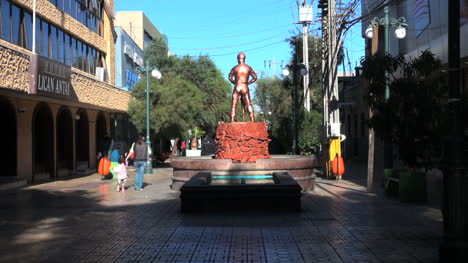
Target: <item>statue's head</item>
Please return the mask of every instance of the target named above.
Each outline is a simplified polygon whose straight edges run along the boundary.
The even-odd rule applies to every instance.
[[[245,53],[242,52],[238,54],[237,59],[239,63],[244,62],[245,62],[246,57]]]

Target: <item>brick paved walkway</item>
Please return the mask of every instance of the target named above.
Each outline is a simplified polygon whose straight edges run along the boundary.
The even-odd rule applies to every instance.
[[[141,192],[134,191],[132,187],[124,193],[115,191],[115,184],[109,181],[101,182],[98,175],[55,182],[0,192],[0,262],[255,262],[436,262],[438,257],[437,251],[442,231],[442,221],[440,211],[426,206],[402,203],[367,193],[358,180],[337,182],[323,179],[318,180],[316,191],[303,195],[303,213],[248,212],[197,214],[181,215],[178,194],[169,189],[171,168],[157,168],[154,175],[144,177],[148,184]]]

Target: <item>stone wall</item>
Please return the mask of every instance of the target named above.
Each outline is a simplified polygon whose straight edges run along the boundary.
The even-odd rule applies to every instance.
[[[71,83],[76,94],[76,96],[72,102],[88,104],[91,106],[107,108],[107,109],[125,112],[128,110],[128,103],[131,97],[129,92],[117,88],[109,84],[95,80],[94,76],[73,68],[71,78]],[[16,46],[2,40],[0,40],[0,61],[2,69],[0,72],[0,89],[8,89],[24,93],[28,93],[29,83],[28,75],[29,69],[29,55],[30,51]],[[67,104],[65,100],[63,104]],[[30,97],[37,97],[32,95]]]
[[[30,56],[25,53],[20,52],[13,50],[16,46],[7,42],[0,40],[0,63],[1,67],[0,74],[0,88],[5,88],[28,93],[29,78],[28,74],[29,70],[29,62]]]
[[[127,112],[128,108],[128,104],[131,97],[129,92],[119,89],[106,83],[97,81],[91,78],[84,75],[73,72],[71,78],[71,82],[73,86],[80,103],[85,103],[107,108],[115,110]]]

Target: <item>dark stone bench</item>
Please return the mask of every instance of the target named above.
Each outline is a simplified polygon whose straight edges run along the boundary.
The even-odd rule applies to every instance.
[[[259,210],[280,211],[301,211],[301,186],[287,173],[274,173],[273,176],[274,183],[256,184],[231,184],[211,185],[211,173],[201,172],[194,176],[180,188],[181,210],[183,212],[225,211],[238,210],[244,210],[255,211]]]

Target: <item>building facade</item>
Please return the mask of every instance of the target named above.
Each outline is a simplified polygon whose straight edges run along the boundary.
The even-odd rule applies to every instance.
[[[348,159],[354,159],[362,161],[367,160],[368,138],[368,127],[367,123],[368,117],[367,94],[364,93],[361,87],[362,85],[362,79],[359,73],[359,68],[356,69],[356,74],[338,77],[338,84],[340,103],[340,118],[342,125],[342,131],[346,138],[342,145],[343,158]]]
[[[115,51],[116,57],[115,61],[116,77],[116,81],[115,85],[125,90],[132,90],[134,84],[140,80],[140,78],[137,71],[137,67],[144,67],[144,55],[143,51],[122,27],[116,25],[115,30],[117,36],[117,40],[115,44]]]
[[[3,123],[0,158],[7,168],[0,176],[34,183],[69,176],[75,173],[93,172],[96,167],[96,156],[101,140],[105,134],[111,134],[118,119],[125,115],[130,97],[129,93],[115,87],[114,20],[114,0],[36,0],[35,46],[33,51],[33,2],[29,0],[0,0],[0,105]]]
[[[143,11],[123,11],[116,13],[115,26],[120,27],[127,32],[131,39],[133,39],[140,49],[143,50],[150,45],[154,39],[163,38],[163,36],[154,25],[146,16]]]
[[[430,0],[384,1],[370,0],[366,0],[362,2],[362,15],[369,14],[367,20],[362,20],[362,36],[374,17],[384,18],[383,6],[389,6],[389,18],[395,18],[404,17],[408,26],[406,29],[406,36],[402,39],[397,39],[393,33],[395,28],[390,26],[389,33],[389,50],[391,55],[403,55],[409,58],[414,58],[420,55],[423,50],[430,50],[444,65],[448,64],[448,1]],[[461,63],[460,65],[465,93],[468,88],[468,37],[468,1],[464,0],[460,0],[461,9],[460,32],[460,55]],[[379,50],[383,51],[383,33],[379,33]],[[370,54],[371,44],[371,40],[366,40],[366,55]],[[442,78],[447,78],[447,74],[441,74]]]

